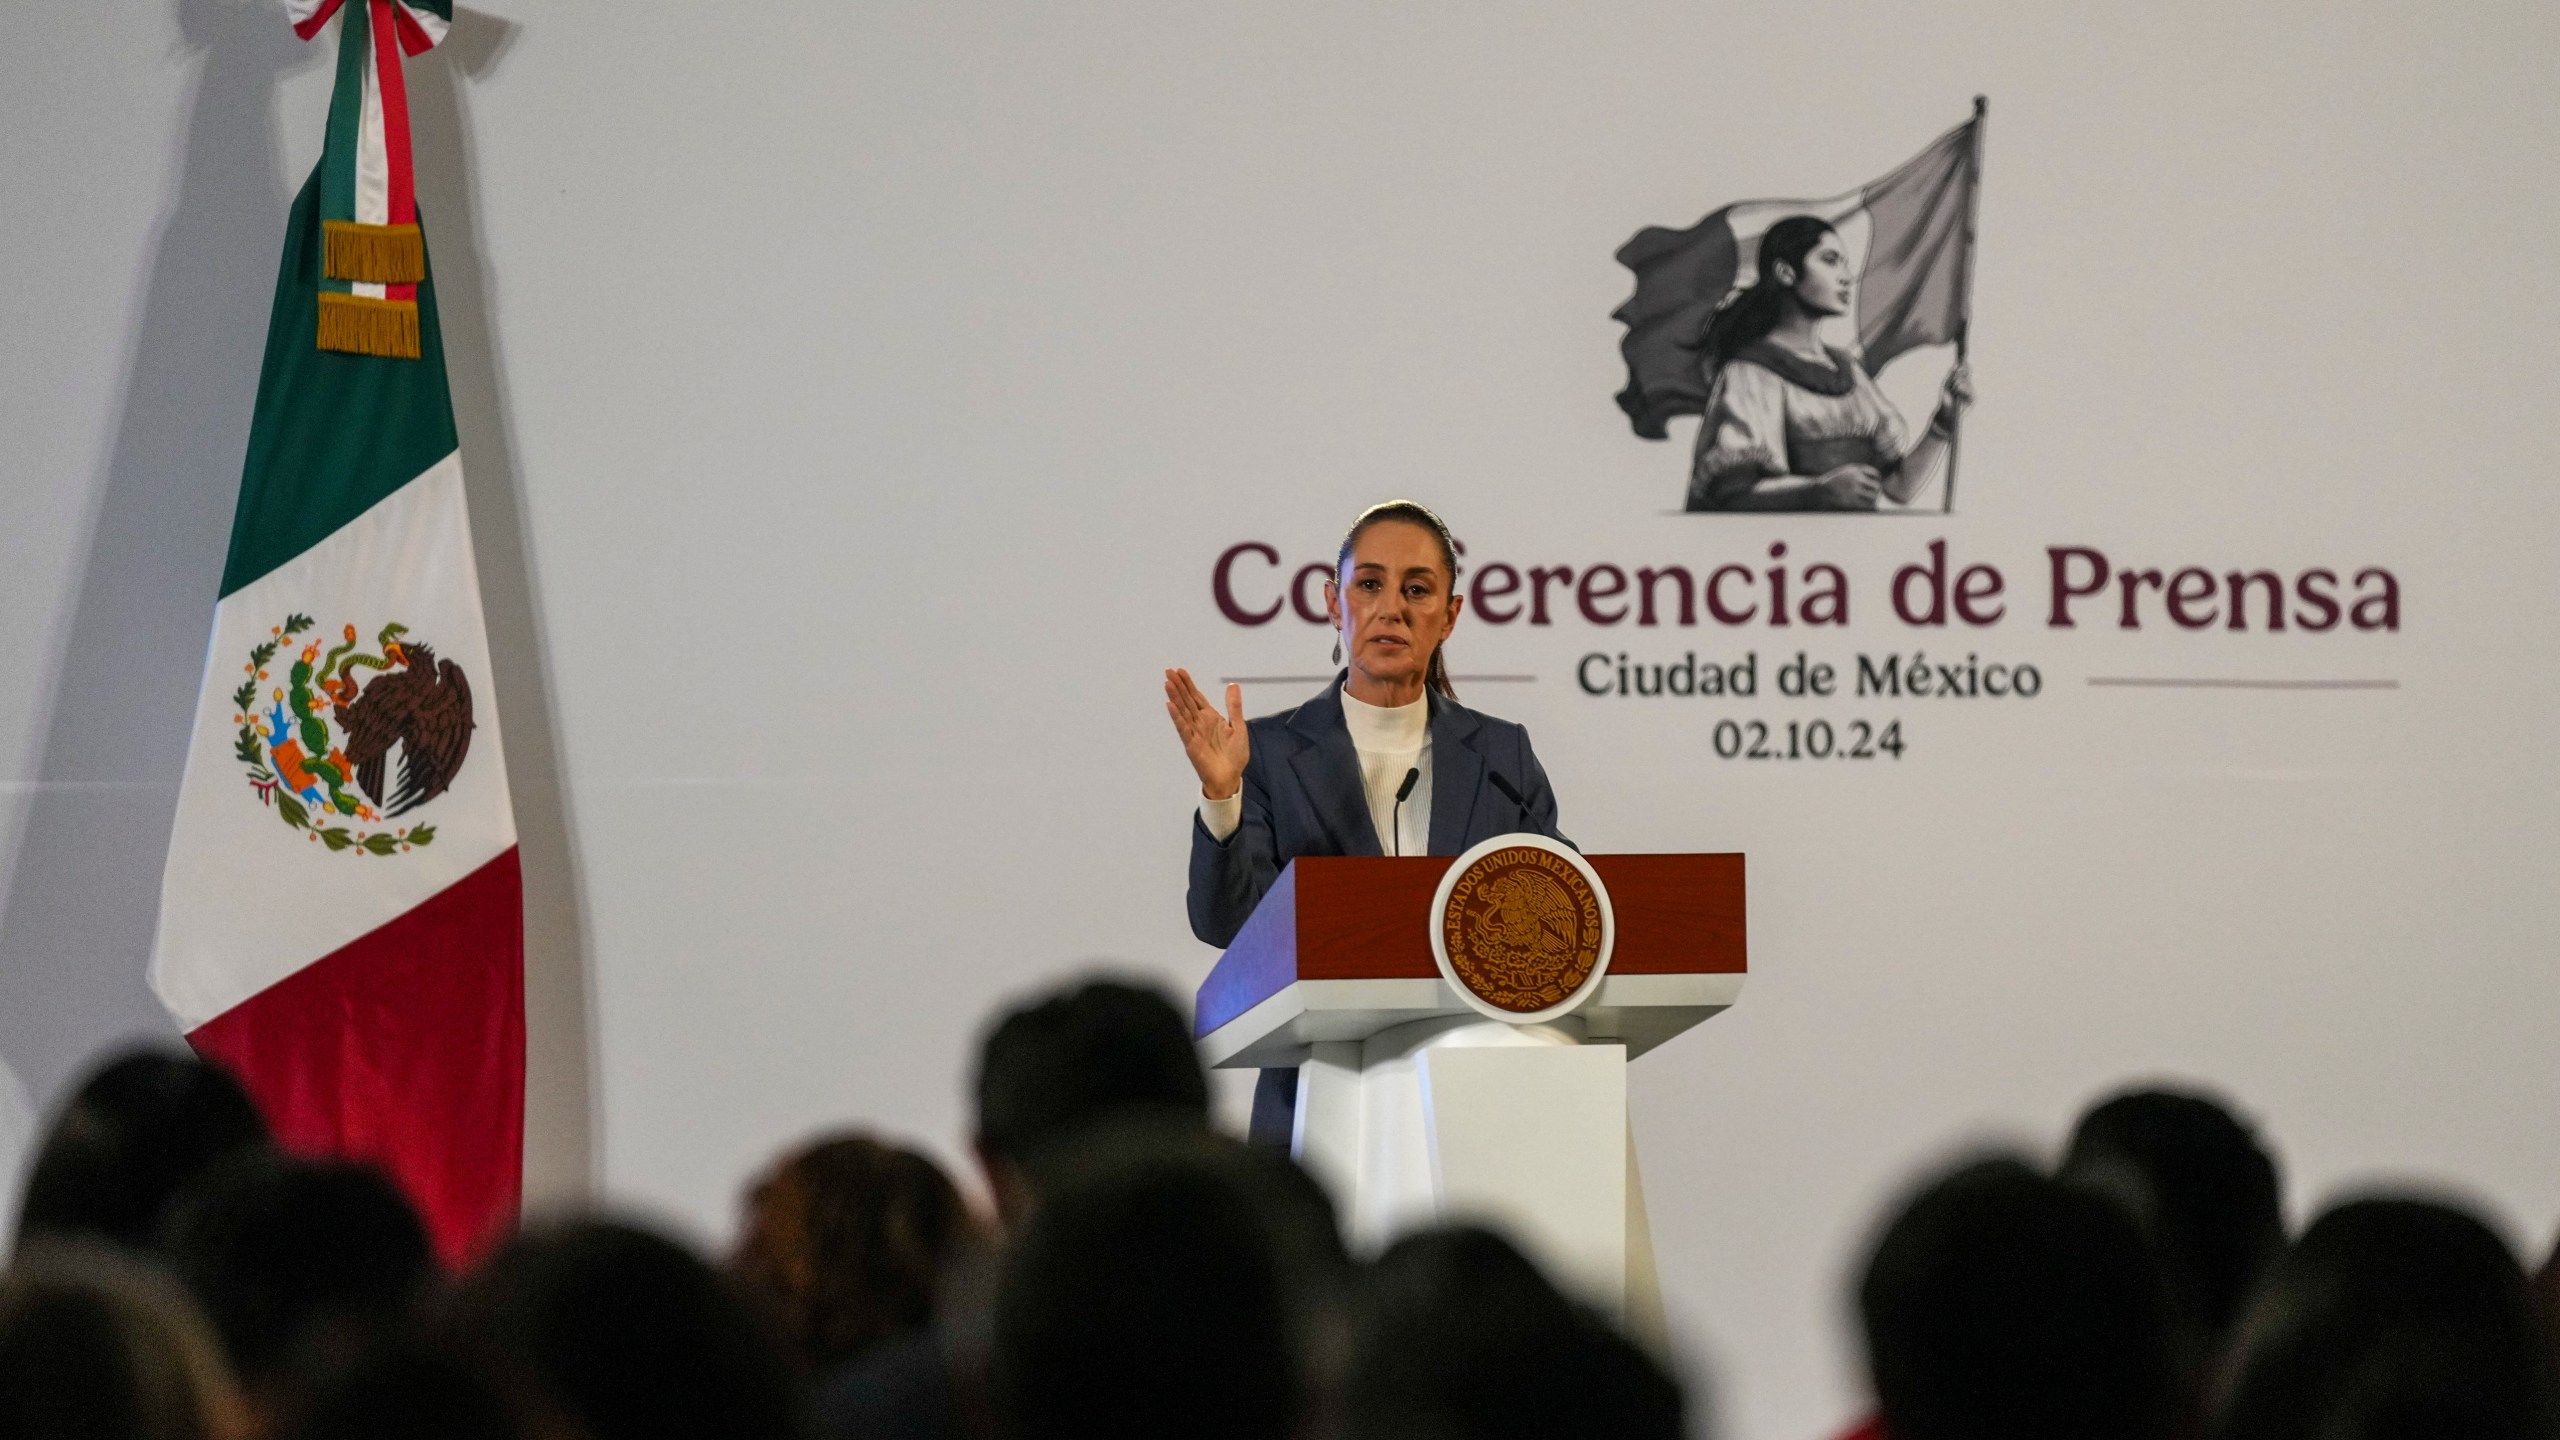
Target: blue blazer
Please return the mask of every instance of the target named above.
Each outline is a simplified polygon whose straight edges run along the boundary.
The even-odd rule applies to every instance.
[[[1370,813],[1340,697],[1345,676],[1339,675],[1328,689],[1289,711],[1249,721],[1250,755],[1242,779],[1242,821],[1225,843],[1213,839],[1194,812],[1187,903],[1192,930],[1201,941],[1227,947],[1287,863],[1300,856],[1375,856],[1384,853]],[[1428,695],[1432,790],[1427,853],[1451,857],[1490,837],[1519,830],[1539,833],[1569,844],[1557,829],[1555,799],[1522,725],[1483,715],[1435,693]],[[1498,773],[1526,803],[1516,804],[1490,781]]]

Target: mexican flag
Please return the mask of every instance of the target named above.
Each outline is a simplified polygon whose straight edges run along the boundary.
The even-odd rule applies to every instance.
[[[1670,416],[1704,413],[1710,383],[1702,362],[1707,323],[1720,305],[1756,276],[1759,239],[1777,221],[1796,215],[1818,216],[1835,227],[1859,277],[1853,318],[1856,354],[1870,376],[1911,348],[1962,340],[1969,317],[1969,267],[1974,197],[1978,191],[1982,104],[1973,116],[1884,177],[1843,194],[1817,199],[1747,200],[1721,207],[1686,229],[1646,227],[1623,245],[1615,257],[1635,275],[1635,293],[1612,314],[1627,327],[1621,346],[1630,381],[1616,399],[1641,437],[1663,440]]]
[[[195,1048],[240,1076],[290,1148],[380,1162],[415,1200],[447,1260],[465,1259],[512,1221],[519,1200],[523,1102],[522,903],[515,830],[431,276],[414,202],[402,62],[443,38],[450,0],[295,0],[292,19],[306,40],[339,17],[339,63],[323,157],[292,207],[236,514],[163,882],[151,983]]]

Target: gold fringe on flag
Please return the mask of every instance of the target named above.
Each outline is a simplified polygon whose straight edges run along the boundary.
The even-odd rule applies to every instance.
[[[421,356],[420,325],[415,301],[389,300],[324,290],[319,294],[318,349],[415,360]]]
[[[323,274],[326,278],[371,283],[419,283],[425,276],[424,248],[419,225],[375,225],[339,220],[324,220]]]

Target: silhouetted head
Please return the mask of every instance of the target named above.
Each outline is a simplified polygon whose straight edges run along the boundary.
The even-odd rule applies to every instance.
[[[511,1239],[460,1285],[438,1328],[448,1345],[496,1380],[535,1429],[601,1440],[791,1440],[800,1427],[793,1366],[759,1313],[706,1263],[673,1242],[623,1223],[589,1219],[531,1229]]]
[[[19,1242],[84,1235],[144,1248],[153,1243],[173,1196],[206,1168],[236,1152],[266,1147],[269,1131],[249,1096],[227,1072],[196,1057],[152,1050],[127,1053],[109,1061],[79,1086],[54,1120],[30,1169],[19,1225]]]
[[[1206,1124],[1207,1084],[1182,1010],[1153,986],[1097,978],[1037,996],[1000,1016],[981,1044],[975,1084],[977,1112],[975,1142],[1000,1210],[1010,1222],[1026,1202],[1024,1166],[1043,1149],[1082,1127],[1125,1112],[1161,1111]]]
[[[1871,1373],[1888,1430],[1898,1440],[2159,1440],[2173,1430],[2179,1391],[2163,1295],[2151,1258],[2130,1221],[2102,1200],[2047,1179],[2014,1159],[1990,1159],[1961,1167],[1923,1188],[1887,1227],[1867,1265],[1858,1296]]]
[[[2382,1440],[2386,1437],[2463,1436],[2467,1440],[2549,1440],[2560,1431],[2560,1410],[2545,1336],[2523,1270],[2503,1241],[2474,1215],[2441,1202],[2405,1198],[2371,1198],[2341,1204],[2318,1218],[2274,1267],[2243,1321],[2230,1384],[2213,1428],[2218,1440]]]
[[[15,1440],[229,1440],[243,1425],[239,1399],[215,1338],[180,1286],[133,1254],[92,1241],[39,1240],[24,1247],[0,1285],[0,1434]]]
[[[813,1373],[836,1366],[886,1339],[930,1325],[943,1269],[975,1233],[975,1225],[958,1191],[933,1160],[860,1134],[823,1139],[789,1154],[758,1182],[748,1200],[746,1224],[729,1267],[733,1277],[769,1312],[802,1365]]]
[[[2535,1276],[2534,1285],[2544,1323],[2554,1371],[2560,1374],[2560,1239],[2555,1239],[2552,1250]]]
[[[1447,1437],[1451,1440],[1674,1440],[1685,1432],[1681,1390],[1653,1360],[1598,1317],[1568,1300],[1525,1256],[1493,1231],[1462,1227],[1416,1233],[1396,1243],[1366,1271],[1343,1397],[1345,1440],[1405,1440],[1409,1437]]]
[[[252,1400],[269,1416],[290,1414],[311,1381],[406,1327],[439,1277],[423,1224],[409,1202],[379,1170],[363,1164],[309,1161],[262,1153],[237,1157],[193,1183],[173,1206],[162,1244],[169,1265],[203,1307]]]
[[[1020,1440],[1110,1435],[1135,1440],[1276,1440],[1294,1434],[1308,1407],[1326,1329],[1338,1323],[1338,1285],[1345,1263],[1327,1202],[1287,1160],[1161,1115],[1121,1119],[1084,1133],[1072,1149],[1051,1149],[1040,1164],[1039,1202],[1006,1260],[995,1309],[990,1381],[1002,1433]]]
[[[2157,1256],[2187,1360],[2196,1365],[2221,1352],[2251,1291],[2282,1250],[2285,1242],[2277,1166],[2253,1132],[2225,1107],[2202,1094],[2143,1089],[2112,1096],[2088,1110],[2074,1128],[2058,1178],[2112,1202],[2134,1220]]]
[[[279,1440],[530,1440],[530,1433],[520,1422],[497,1387],[479,1372],[452,1357],[413,1342],[398,1342],[369,1353],[319,1384],[306,1407],[283,1432]]]

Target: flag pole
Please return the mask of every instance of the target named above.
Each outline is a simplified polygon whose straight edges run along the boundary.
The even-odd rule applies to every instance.
[[[1955,337],[1957,366],[1965,365],[1968,359],[1976,226],[1982,170],[1983,137],[1987,121],[1987,96],[1977,95],[1973,101],[1973,112],[1969,182],[1967,191],[1960,266],[1961,320]],[[1942,513],[1951,514],[1960,443],[1961,423],[1960,416],[1950,428],[1947,444],[1946,477],[1942,493]]]

